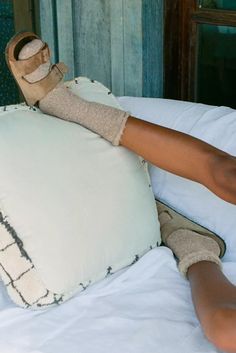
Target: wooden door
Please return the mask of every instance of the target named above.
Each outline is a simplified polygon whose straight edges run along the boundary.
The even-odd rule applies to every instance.
[[[234,97],[236,90],[236,2],[231,0],[165,0],[165,38],[165,79],[164,96],[167,98],[187,100],[217,105],[227,105],[236,108],[236,101]]]
[[[15,32],[24,31],[22,30],[33,31],[39,34],[39,0],[13,0],[14,15],[15,31]]]

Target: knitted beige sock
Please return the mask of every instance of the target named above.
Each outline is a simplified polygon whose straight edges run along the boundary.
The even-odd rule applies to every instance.
[[[129,114],[124,111],[94,102],[89,102],[80,98],[63,86],[56,88],[47,94],[47,96],[40,101],[39,106],[41,110],[45,113],[56,116],[62,119],[75,122],[89,129],[103,137],[114,145],[118,145],[124,129]]]
[[[190,266],[201,261],[209,261],[221,266],[221,262],[219,257],[221,253],[220,245],[210,236],[214,234],[213,233],[200,226],[184,217],[173,210],[162,204],[157,202],[157,206],[161,228],[162,239],[165,245],[171,249],[179,261],[178,266],[181,273],[185,276],[187,276],[187,272]]]
[[[213,262],[220,266],[221,262],[219,258],[220,253],[220,249],[218,244],[212,239],[192,231],[187,229],[179,229],[171,234],[167,239],[166,245],[172,250],[175,255],[179,260],[178,266],[181,273],[185,276],[187,276],[187,272],[190,266],[198,262],[203,261],[208,261]]]
[[[89,102],[71,93],[65,86],[60,83],[39,102],[39,107],[44,113],[56,116],[62,119],[78,123],[103,137],[114,145],[119,145],[119,143],[129,115],[127,112],[101,104],[93,102]],[[40,50],[44,43],[38,39],[34,39],[23,47],[19,55],[19,60],[26,59],[32,56]],[[25,77],[30,83],[35,82],[40,80],[46,76],[50,70],[51,66],[50,61],[44,64],[39,66],[39,68]]]

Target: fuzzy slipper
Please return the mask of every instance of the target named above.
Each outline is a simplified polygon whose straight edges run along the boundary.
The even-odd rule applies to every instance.
[[[189,267],[195,263],[202,261],[210,261],[220,265],[220,258],[224,256],[226,249],[226,245],[223,239],[214,233],[188,219],[159,201],[156,202],[161,229],[162,242],[171,249],[179,261],[179,268],[182,273],[186,275]]]
[[[19,60],[18,57],[21,50],[26,44],[35,39],[40,39],[38,36],[31,32],[21,32],[12,37],[12,38],[7,45],[5,52],[6,62],[22,93],[27,104],[30,105],[35,105],[40,100],[46,96],[48,92],[55,88],[60,81],[62,81],[64,75],[67,71],[67,66],[63,63],[59,63],[52,66],[47,76],[36,82],[29,82],[26,78],[27,75],[32,73],[41,65],[50,61],[50,52],[47,44],[45,43],[37,53],[27,59]]]

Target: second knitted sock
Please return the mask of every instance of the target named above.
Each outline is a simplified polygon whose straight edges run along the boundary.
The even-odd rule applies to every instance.
[[[201,261],[209,261],[221,266],[220,256],[223,256],[225,249],[225,244],[223,240],[213,233],[188,219],[167,206],[158,201],[157,204],[158,213],[161,229],[162,242],[173,251],[178,260],[178,266],[181,273],[186,276],[190,266]]]

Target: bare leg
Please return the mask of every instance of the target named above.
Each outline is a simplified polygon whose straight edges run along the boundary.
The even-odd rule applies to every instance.
[[[141,155],[151,163],[178,175],[183,176],[201,183],[226,200],[235,203],[236,199],[236,191],[235,184],[231,185],[236,176],[236,162],[235,158],[199,140],[166,128],[140,121],[134,118],[129,118],[121,140],[121,144]],[[218,265],[211,262],[202,261],[191,266],[188,271],[188,276],[192,292],[192,296],[196,311],[206,336],[216,347],[227,352],[236,352],[236,287],[231,284],[223,274]]]
[[[221,198],[236,205],[236,158],[198,139],[183,133],[179,132],[163,127],[139,120],[133,117],[129,117],[123,134],[120,143],[127,148],[135,152],[153,164],[163,169],[178,175],[198,182],[204,185]]]
[[[215,345],[220,349],[226,352],[236,352],[236,287],[229,282],[216,264],[209,262],[200,262],[189,267],[188,276],[192,292],[192,296],[196,311],[206,337]]]

